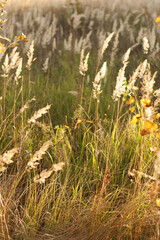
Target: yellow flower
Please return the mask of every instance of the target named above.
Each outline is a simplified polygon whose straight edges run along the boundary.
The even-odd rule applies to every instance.
[[[5,51],[5,45],[0,42],[0,53],[4,53]]]
[[[130,112],[134,112],[135,108],[135,106],[131,107],[129,109]]]
[[[74,131],[81,122],[82,124],[82,120],[80,118],[76,118],[74,122],[75,125],[73,129]]]
[[[155,123],[151,122],[147,120],[146,122],[145,120],[144,128],[141,132],[142,137],[143,136],[147,134],[149,134],[156,130],[158,127],[159,126]]]
[[[156,200],[156,204],[159,208],[160,206],[160,198],[157,198]]]
[[[26,34],[25,36],[22,32],[22,35],[18,36],[17,39],[19,41],[28,41],[26,38]]]
[[[135,102],[135,99],[132,97],[131,97],[126,101],[126,105],[129,105]]]
[[[155,116],[156,119],[160,118],[160,113],[157,113]]]
[[[158,16],[155,21],[156,23],[160,23],[160,16]]]
[[[151,100],[149,99],[141,99],[140,102],[143,107],[150,107],[151,105]]]
[[[142,117],[138,114],[137,114],[134,116],[133,117],[130,123],[133,124],[138,122],[141,118]]]

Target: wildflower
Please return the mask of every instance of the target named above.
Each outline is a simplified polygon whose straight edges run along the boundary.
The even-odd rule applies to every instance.
[[[160,16],[158,16],[155,21],[155,22],[159,27],[160,25]]]
[[[26,35],[22,33],[22,35],[18,36],[17,39],[19,41],[29,41],[26,39]]]
[[[141,115],[137,114],[134,116],[133,117],[131,121],[131,124],[137,123],[141,118]]]
[[[135,102],[135,98],[131,97],[126,101],[126,105],[130,105]]]
[[[141,99],[140,102],[143,107],[150,107],[151,105],[151,100],[149,99]]]
[[[134,112],[135,108],[135,106],[131,107],[129,109],[130,112]]]
[[[5,51],[5,45],[0,42],[0,53],[4,53]]]
[[[147,134],[149,134],[156,130],[158,127],[158,125],[157,124],[150,121],[145,121],[144,126],[144,128],[141,132],[142,137],[143,136]]]

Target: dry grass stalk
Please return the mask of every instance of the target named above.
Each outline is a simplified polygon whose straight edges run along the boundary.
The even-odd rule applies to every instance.
[[[9,58],[8,54],[6,54],[5,59],[3,63],[2,68],[3,74],[0,76],[4,77],[8,77],[9,75],[10,69],[11,71],[9,63]]]
[[[94,99],[98,99],[100,94],[101,94],[102,90],[101,92],[101,80],[105,77],[107,69],[107,64],[108,63],[104,62],[100,70],[97,74],[94,80],[93,85],[93,97]]]
[[[13,69],[17,67],[18,66],[19,58],[20,60],[19,52],[17,52],[17,47],[13,48],[13,49],[9,57],[10,59],[10,67]]]
[[[31,159],[29,161],[27,165],[27,169],[31,169],[36,168],[36,166],[40,163],[37,161],[41,160],[43,155],[45,154],[49,147],[51,147],[53,145],[52,140],[48,140],[48,141],[44,143],[42,147],[37,151],[35,153]]]
[[[119,33],[117,33],[115,37],[115,41],[114,39],[112,50],[110,64],[112,66],[114,64],[115,56],[118,50],[119,38]]]
[[[115,33],[114,32],[112,33],[108,36],[104,42],[102,49],[100,52],[99,59],[99,61],[102,59],[103,55],[107,48],[109,44],[109,43],[114,35]]]
[[[12,159],[14,155],[18,152],[19,148],[14,148],[6,152],[2,155],[0,155],[0,172],[4,172],[7,168],[7,164],[8,165],[10,164],[14,162],[13,161]]]
[[[42,129],[43,132],[46,133],[50,131],[50,126],[49,126],[44,123],[38,122],[34,123],[37,124],[35,125]]]
[[[42,70],[45,72],[47,72],[49,63],[49,57],[47,57],[43,65]]]
[[[32,41],[27,54],[28,58],[28,60],[26,66],[28,70],[31,70],[31,66],[34,60],[35,62],[36,58],[33,58],[34,52],[34,41]]]
[[[123,63],[123,67],[119,70],[117,78],[116,85],[115,89],[113,93],[113,99],[116,101],[125,93],[126,89],[126,83],[125,70],[128,64],[129,57],[130,53],[130,48],[129,48],[124,56]]]
[[[147,37],[144,37],[143,40],[143,50],[145,54],[148,54],[149,47],[149,43]]]
[[[18,79],[22,78],[21,77],[22,65],[22,58],[20,58],[18,62],[18,66],[15,74],[15,82],[17,86],[18,84]]]
[[[41,117],[42,115],[46,114],[51,107],[51,105],[47,105],[47,106],[41,109],[34,113],[33,117],[26,122],[31,123],[35,123],[37,119]]]
[[[156,181],[156,178],[142,172],[138,171],[134,169],[132,170],[134,171],[130,172],[128,170],[128,174],[132,174],[130,175],[135,176],[135,174],[137,174],[144,177],[144,178],[148,178],[153,181]]]
[[[130,79],[129,80],[129,84],[128,82],[127,88],[128,92],[129,92],[135,89],[135,85],[136,81],[139,76],[139,73],[141,69],[143,64],[141,62],[133,73]]]
[[[20,109],[20,113],[22,114],[25,110],[25,109],[29,108],[29,105],[31,102],[36,100],[34,96],[32,99],[27,101],[25,105]]]
[[[84,49],[81,50],[80,60],[79,71],[81,75],[85,76],[85,73],[88,69],[88,63],[89,53],[85,56],[85,60],[84,57]]]
[[[154,73],[153,77],[152,77],[150,68],[150,64],[148,62],[147,64],[144,75],[143,74],[142,88],[141,86],[142,97],[145,98],[151,99],[153,94],[153,89],[155,81],[155,78],[157,74],[157,72]]]
[[[143,78],[143,77],[148,65],[147,58],[142,64],[142,65],[139,72],[139,78]]]
[[[46,179],[50,177],[53,172],[61,171],[65,164],[64,162],[61,162],[57,164],[53,164],[53,166],[48,170],[44,169],[46,170],[44,170],[39,174],[35,176],[34,181],[35,182],[40,183],[40,184],[44,183]]]

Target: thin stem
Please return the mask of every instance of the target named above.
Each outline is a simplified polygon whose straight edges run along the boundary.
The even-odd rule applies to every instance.
[[[83,94],[84,88],[84,84],[85,76],[83,76],[81,90],[81,94],[80,105],[82,105]]]

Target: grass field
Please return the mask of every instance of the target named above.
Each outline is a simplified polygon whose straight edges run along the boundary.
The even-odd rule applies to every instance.
[[[6,4],[1,2],[1,18],[8,21],[2,22],[0,50],[1,67],[0,104],[0,239],[30,240],[39,239],[59,240],[63,239],[70,240],[145,239],[160,239],[160,233],[160,152],[159,148],[160,138],[159,110],[160,100],[160,74],[159,70],[160,64],[160,9],[157,1],[151,2],[147,1],[142,4],[139,0],[133,4],[129,1],[108,3],[103,1],[91,7],[91,2],[77,1],[48,1],[37,4],[33,1],[10,1]],[[8,11],[4,14],[3,9]]]

